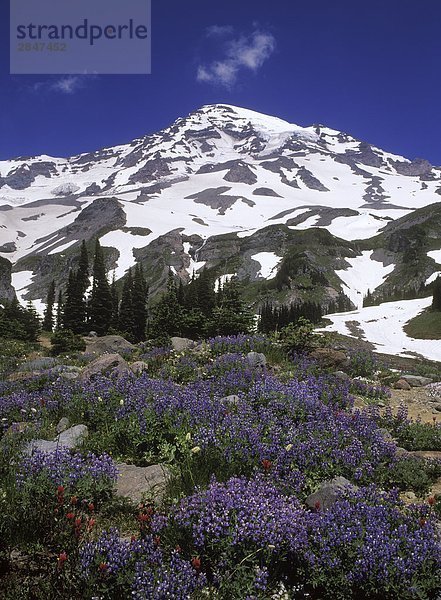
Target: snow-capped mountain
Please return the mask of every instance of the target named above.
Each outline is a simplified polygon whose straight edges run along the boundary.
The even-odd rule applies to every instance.
[[[42,298],[49,279],[55,272],[65,274],[81,240],[99,236],[103,245],[109,248],[108,265],[119,279],[136,260],[147,264],[154,286],[159,287],[170,265],[184,278],[203,266],[216,267],[221,275],[236,273],[252,282],[275,279],[289,254],[297,266],[280,285],[289,289],[295,272],[307,273],[312,263],[314,272],[332,270],[319,301],[325,302],[343,290],[357,308],[365,294],[396,280],[403,254],[413,245],[412,235],[401,249],[397,241],[403,231],[411,232],[416,220],[434,228],[433,212],[425,213],[425,207],[441,201],[441,169],[421,159],[411,160],[384,151],[343,133],[320,125],[301,127],[276,118],[226,104],[205,106],[158,133],[134,140],[130,143],[68,158],[41,156],[0,162],[0,256],[14,263],[13,281],[23,297]],[[412,286],[421,285],[441,269],[439,258],[426,254],[420,280],[410,278]],[[437,252],[437,230],[427,234],[430,240],[428,251]],[[302,260],[292,258],[295,247],[302,248]],[[331,236],[322,238],[319,230],[327,230]]]

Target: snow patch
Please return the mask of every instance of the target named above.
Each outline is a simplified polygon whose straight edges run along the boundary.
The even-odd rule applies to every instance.
[[[427,253],[427,256],[433,259],[437,263],[441,264],[441,249],[439,250],[431,251]]]
[[[428,298],[384,303],[377,306],[362,308],[356,311],[327,315],[326,318],[331,320],[332,324],[325,328],[320,329],[320,331],[336,331],[346,336],[355,337],[348,327],[348,323],[354,323],[363,334],[365,340],[374,344],[377,351],[387,354],[407,356],[417,353],[430,360],[441,361],[441,345],[440,340],[415,339],[408,336],[403,329],[404,325],[431,305],[432,297]]]
[[[256,261],[260,263],[261,268],[258,275],[265,279],[271,279],[275,277],[277,273],[276,267],[281,262],[281,258],[272,252],[261,252],[251,256],[251,259]]]
[[[349,269],[335,271],[336,275],[343,281],[343,291],[358,309],[362,308],[363,304],[363,299],[366,295],[368,291],[372,292],[383,283],[385,277],[391,273],[395,268],[394,264],[386,266],[379,262],[372,259],[373,251],[363,251],[359,257],[345,259],[350,265]]]

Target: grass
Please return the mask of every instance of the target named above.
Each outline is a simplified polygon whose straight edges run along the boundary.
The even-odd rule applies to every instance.
[[[411,337],[419,339],[441,339],[441,311],[436,311],[427,310],[417,316],[404,326],[405,333]]]

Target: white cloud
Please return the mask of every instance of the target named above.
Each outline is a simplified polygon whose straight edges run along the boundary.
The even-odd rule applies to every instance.
[[[229,35],[233,33],[235,29],[231,26],[227,25],[218,26],[220,25],[214,25],[212,26],[211,26],[206,29],[206,33],[207,37],[221,37]]]
[[[242,35],[237,38],[228,40],[223,49],[225,56],[221,60],[217,60],[205,65],[199,65],[197,73],[197,81],[202,82],[210,83],[229,88],[233,87],[237,80],[241,71],[246,70],[257,72],[268,58],[273,54],[276,46],[276,41],[272,34],[256,30],[250,35]],[[210,34],[219,37],[221,29],[225,27],[213,26],[206,31],[213,30],[217,33]],[[232,27],[228,33],[234,33]],[[228,32],[223,31],[222,36]]]
[[[84,78],[79,76],[67,76],[63,77],[52,83],[51,88],[54,91],[69,95],[74,93],[83,87],[84,83]]]
[[[66,95],[72,95],[85,87],[89,82],[97,77],[95,74],[88,74],[86,75],[68,75],[57,78],[58,79],[50,78],[34,83],[30,88],[31,92],[60,93]]]

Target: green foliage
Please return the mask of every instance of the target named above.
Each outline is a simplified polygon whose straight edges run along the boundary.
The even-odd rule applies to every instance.
[[[440,310],[434,308],[426,310],[409,321],[403,328],[407,335],[414,338],[421,339],[441,339],[441,308]]]
[[[417,496],[422,497],[428,494],[433,484],[441,475],[441,463],[434,461],[427,461],[423,459],[415,457],[403,457],[391,465],[378,470],[376,477],[377,482],[382,483],[388,487],[395,487],[404,491],[413,491]]]
[[[300,317],[296,323],[291,323],[282,329],[276,337],[280,342],[283,351],[287,354],[291,354],[295,352],[302,352],[307,351],[313,348],[315,344],[316,338],[314,334],[314,325],[309,321],[303,317]]]
[[[67,329],[57,330],[51,337],[51,354],[55,356],[66,353],[73,352],[80,352],[86,350],[86,345],[83,338],[80,336]]]
[[[348,372],[351,377],[372,377],[378,369],[378,364],[376,359],[372,353],[368,352],[361,351],[357,351],[350,355],[350,362],[348,368]]]
[[[112,295],[110,285],[107,279],[103,252],[98,239],[96,239],[93,272],[93,283],[89,306],[89,328],[95,331],[100,335],[104,335],[108,332],[112,319],[113,308]]]
[[[433,285],[433,293],[432,310],[435,311],[441,311],[441,278],[439,275]]]
[[[38,341],[38,337],[41,330],[40,320],[36,312],[31,303],[25,307],[21,306],[15,297],[11,302],[6,302],[0,310],[0,337],[9,339],[13,339],[30,342],[34,342]]]
[[[52,280],[47,293],[46,304],[46,309],[44,314],[44,318],[43,322],[42,327],[44,331],[52,332],[54,325],[54,321],[53,308],[55,300],[55,282],[56,281]]]

